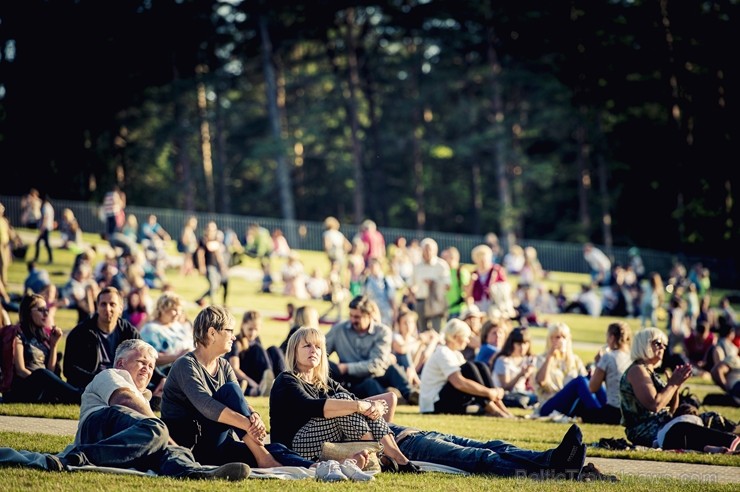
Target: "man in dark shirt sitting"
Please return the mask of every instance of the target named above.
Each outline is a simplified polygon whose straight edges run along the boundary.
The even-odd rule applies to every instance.
[[[112,287],[108,287],[101,290],[97,297],[95,314],[77,325],[69,334],[66,343],[64,361],[64,376],[70,384],[80,388],[85,388],[98,373],[113,367],[116,350],[123,341],[130,339],[139,339],[140,335],[134,326],[125,320],[121,319],[123,304],[122,296],[118,290]],[[153,393],[159,397],[164,383],[164,376],[156,370],[152,381],[155,387]]]

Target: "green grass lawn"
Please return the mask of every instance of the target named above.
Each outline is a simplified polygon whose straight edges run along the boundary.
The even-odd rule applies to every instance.
[[[567,429],[567,424],[522,420],[514,422],[482,417],[438,415],[420,415],[416,406],[400,406],[395,420],[402,424],[463,435],[479,439],[504,439],[524,447],[541,450],[555,446]],[[212,489],[214,485],[201,482],[175,482],[169,479],[151,479],[134,477],[94,474],[64,474],[52,476],[31,470],[2,470],[4,480],[2,490],[67,490],[128,490],[141,487],[155,490],[176,487],[186,490]],[[234,274],[230,283],[228,305],[237,317],[250,308],[266,315],[262,339],[268,345],[281,343],[288,331],[288,323],[271,320],[272,315],[285,314],[287,302],[313,305],[321,312],[328,308],[328,303],[321,301],[299,301],[279,295],[283,286],[277,281],[273,286],[273,294],[259,294],[260,283],[258,279],[247,279]],[[490,487],[516,488],[523,490],[584,490],[593,484],[583,484],[548,482],[547,487],[536,481],[471,477],[463,479],[442,474],[432,474],[421,476],[392,476],[385,474],[373,485],[363,486],[437,490],[477,490]],[[549,321],[563,321],[571,327],[575,341],[591,344],[575,350],[585,362],[591,361],[598,345],[603,343],[607,325],[618,318],[595,318],[574,314],[546,316]],[[616,452],[589,448],[589,456],[598,456],[740,466],[740,457],[697,454],[682,454],[650,451],[642,452]],[[59,452],[71,440],[66,437],[8,432],[0,432],[0,445],[46,452]],[[199,310],[193,301],[207,288],[207,281],[199,275],[184,277],[177,270],[172,269],[167,272],[168,280],[185,299],[187,312],[192,319]],[[79,412],[78,406],[1,404],[0,414],[76,419]],[[683,490],[737,490],[733,487],[713,484],[659,479],[650,479],[650,491],[674,490],[679,487]],[[55,264],[41,266],[48,269],[55,283],[61,285],[68,277],[74,255],[71,251],[55,250]],[[586,442],[592,443],[603,437],[624,438],[622,427],[582,424]],[[261,481],[259,487],[269,490],[305,490],[324,489],[327,485],[304,481]],[[554,286],[565,284],[567,292],[575,293],[587,276],[576,274],[552,272],[548,281]],[[307,273],[315,268],[325,271],[329,264],[322,252],[300,251]],[[17,261],[10,268],[11,291],[20,291],[26,272],[25,263]],[[641,479],[628,477],[618,484],[599,485],[616,490],[647,490],[648,486]],[[68,332],[76,323],[76,312],[61,309],[57,313],[56,324]],[[709,382],[694,377],[688,384],[700,397],[717,389]],[[541,352],[544,347],[545,328],[533,328],[533,352]],[[265,416],[269,415],[268,398],[253,398],[249,401]],[[740,420],[740,408],[711,408],[736,421]],[[257,260],[245,258],[241,268],[259,270]],[[99,236],[85,235],[86,242],[99,243]],[[335,484],[331,486],[345,489],[359,487],[353,484]],[[31,231],[22,231],[27,243],[34,237]],[[639,320],[627,320],[635,331],[639,328]],[[272,267],[277,271],[283,263],[277,259]],[[151,293],[155,300],[159,293],[156,289]],[[528,412],[522,410],[514,410],[521,416]],[[42,250],[41,261],[47,257]]]

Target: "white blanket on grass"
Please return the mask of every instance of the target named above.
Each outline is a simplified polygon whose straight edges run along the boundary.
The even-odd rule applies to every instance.
[[[46,462],[46,454],[23,450],[16,450],[12,448],[0,448],[0,464],[5,466],[12,465],[43,469],[47,469]],[[315,478],[315,470],[299,467],[283,466],[268,468],[251,468],[250,478],[294,480]],[[158,476],[154,471],[144,472],[133,469],[128,469],[90,465],[78,467],[69,467],[70,471],[89,471],[105,473],[126,474],[145,476]],[[451,467],[432,463],[415,461],[424,471],[460,474],[467,475],[467,472]]]

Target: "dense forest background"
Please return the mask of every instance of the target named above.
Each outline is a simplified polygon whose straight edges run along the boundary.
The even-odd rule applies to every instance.
[[[740,223],[731,180],[737,176],[739,72],[732,46],[740,46],[739,0],[571,0],[567,1],[419,0],[336,1],[332,0],[3,0],[0,4],[0,194],[20,195],[33,186],[55,198],[97,201],[117,183],[132,204],[317,221],[331,214],[350,224],[370,217],[381,226],[480,234],[493,230],[508,238],[584,241],[734,257],[740,243]]]

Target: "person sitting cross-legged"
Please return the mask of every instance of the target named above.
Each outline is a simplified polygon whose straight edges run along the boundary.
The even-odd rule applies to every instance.
[[[177,359],[173,364],[164,387],[162,407],[162,417],[177,442],[185,446],[191,446],[196,459],[203,464],[221,465],[235,460],[263,468],[283,465],[309,468],[315,463],[305,459],[279,443],[263,444],[266,434],[265,426],[260,416],[247,404],[234,372],[229,363],[223,356],[229,352],[235,339],[234,334],[235,320],[229,311],[220,306],[206,306],[194,319],[193,328],[196,349]]]
[[[435,351],[423,367],[421,375],[420,409],[421,413],[483,414],[497,417],[514,418],[502,401],[504,389],[494,387],[490,370],[485,363],[466,361],[461,352],[468,344],[471,332],[470,327],[464,322],[458,319],[450,319],[442,331],[445,344],[438,345]]]

